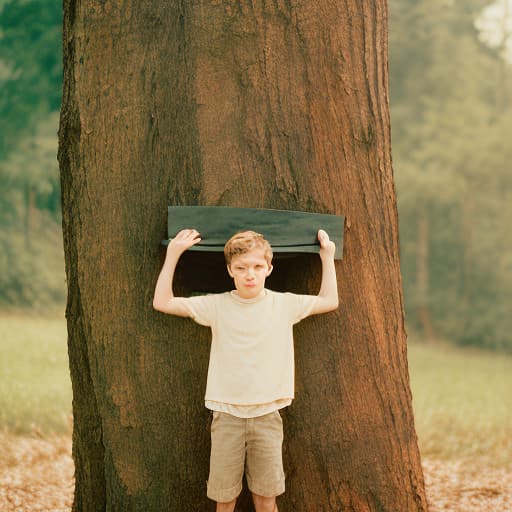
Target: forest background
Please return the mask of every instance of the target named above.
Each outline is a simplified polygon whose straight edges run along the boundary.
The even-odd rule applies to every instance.
[[[509,0],[389,0],[389,48],[393,162],[399,209],[401,260],[408,331],[423,339],[444,339],[454,343],[512,352],[512,229],[512,157],[511,24]],[[59,177],[56,157],[58,122],[62,84],[61,2],[0,0],[0,311],[27,311],[43,314],[63,310],[66,290],[61,229]]]

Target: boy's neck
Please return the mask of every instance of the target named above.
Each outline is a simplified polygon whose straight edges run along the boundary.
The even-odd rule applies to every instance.
[[[266,290],[264,287],[260,292],[253,295],[252,294],[247,296],[244,293],[243,295],[239,293],[239,290],[235,289],[231,291],[231,294],[237,298],[246,301],[258,300],[266,295]]]

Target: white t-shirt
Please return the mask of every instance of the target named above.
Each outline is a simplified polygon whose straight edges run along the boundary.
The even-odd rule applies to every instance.
[[[309,315],[314,307],[317,296],[275,292],[265,288],[257,298],[249,299],[240,298],[235,291],[187,298],[184,303],[192,318],[199,324],[211,327],[212,339],[205,401],[208,408],[226,412],[243,417],[254,417],[288,405],[294,397],[294,370],[293,325]]]

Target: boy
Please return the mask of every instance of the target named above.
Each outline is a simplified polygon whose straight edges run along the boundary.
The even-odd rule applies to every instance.
[[[284,475],[282,463],[282,449],[283,431],[279,410],[292,402],[294,391],[293,325],[308,316],[334,310],[339,306],[334,260],[335,246],[325,231],[319,230],[318,235],[322,265],[322,279],[319,295],[302,295],[274,292],[265,288],[265,281],[272,271],[272,248],[262,235],[251,231],[237,233],[226,244],[224,250],[228,272],[234,281],[235,289],[230,292],[185,298],[173,296],[172,282],[176,265],[183,252],[202,239],[195,229],[187,229],[179,232],[169,243],[165,262],[156,285],[153,306],[158,311],[184,317],[190,317],[199,324],[212,327],[212,340],[205,401],[206,407],[212,410],[210,474],[207,486],[207,496],[217,502],[216,512],[232,512],[241,489],[244,470],[257,512],[278,512],[275,497],[284,492]]]

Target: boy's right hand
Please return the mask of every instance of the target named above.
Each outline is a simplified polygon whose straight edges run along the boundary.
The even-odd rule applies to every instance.
[[[335,254],[335,246],[334,242],[330,240],[329,236],[325,230],[320,229],[317,236],[321,246],[320,253],[320,257],[334,258]]]
[[[201,240],[200,235],[198,231],[194,229],[184,229],[177,233],[175,237],[170,239],[168,244],[167,253],[172,252],[176,255],[180,255],[192,246],[200,242]]]

